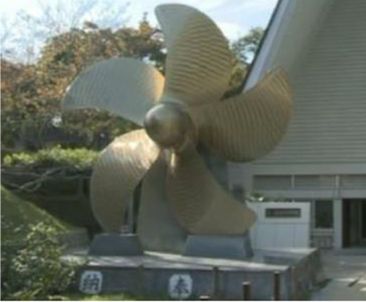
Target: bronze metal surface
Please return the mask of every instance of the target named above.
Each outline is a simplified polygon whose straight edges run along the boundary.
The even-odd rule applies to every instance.
[[[227,41],[220,30],[210,18],[194,8],[178,4],[169,4],[156,7],[156,14],[159,22],[162,28],[167,45],[168,51],[166,66],[166,81],[163,102],[182,102],[188,105],[193,106],[201,105],[221,98],[227,88],[231,74],[231,54],[229,50]]]
[[[144,117],[148,110],[160,100],[162,94],[164,83],[164,77],[153,67],[135,59],[127,58],[115,58],[104,61],[95,64],[83,71],[70,86],[66,92],[63,102],[63,109],[95,108],[108,111],[113,114],[121,116],[142,126]]]
[[[231,161],[240,162],[248,162],[264,156],[270,152],[279,142],[285,133],[287,127],[292,113],[292,99],[291,90],[284,71],[280,69],[278,69],[268,75],[253,88],[247,92],[233,97],[229,99],[206,106],[198,111],[194,112],[193,116],[199,125],[199,140],[202,142],[213,152]]]
[[[183,106],[177,105],[178,104],[163,103],[152,108],[147,114],[144,121],[144,126],[149,136],[160,146],[164,148],[179,150],[184,149],[188,142],[195,142],[197,136],[196,129],[188,113],[184,110]]]
[[[168,171],[167,182],[166,186],[168,201],[179,223],[192,234],[211,235],[229,235],[244,234],[252,225],[255,221],[256,217],[255,213],[250,209],[235,199],[222,188],[213,177],[211,173],[206,167],[196,150],[192,147],[179,154],[173,155]]]
[[[103,229],[111,233],[119,233],[123,225],[126,207],[129,200],[132,196],[135,188],[156,159],[160,151],[158,147],[150,139],[144,130],[137,130],[128,133],[117,138],[101,152],[100,157],[94,167],[91,182],[91,203],[94,214]]]
[[[142,245],[144,249],[149,250],[163,251],[173,253],[182,253],[184,249],[186,238],[186,232],[178,223],[167,201],[166,186],[167,162],[164,157],[163,151],[154,163],[144,177],[142,182],[140,203],[138,217],[137,232]]]
[[[234,198],[222,188],[205,165],[196,148],[196,142],[202,142],[211,151],[231,161],[247,162],[268,154],[278,143],[284,134],[292,112],[292,98],[289,84],[284,71],[280,69],[269,74],[253,88],[247,92],[223,101],[219,101],[228,86],[231,73],[231,55],[225,38],[212,20],[197,10],[184,5],[170,4],[157,7],[156,13],[164,33],[168,50],[165,87],[164,78],[155,68],[140,61],[131,59],[112,59],[95,64],[82,73],[69,88],[63,102],[64,109],[88,108],[93,107],[109,111],[144,126],[146,130],[133,131],[117,138],[102,152],[94,168],[91,183],[91,200],[94,214],[106,232],[119,233],[124,222],[125,210],[135,188],[151,167],[142,190],[142,205],[140,212],[138,231],[147,247],[162,247],[166,242],[149,237],[158,234],[158,226],[172,227],[162,233],[166,239],[176,237],[177,244],[181,244],[186,234],[181,228],[193,234],[208,235],[231,235],[244,234],[256,220],[254,212]],[[150,210],[156,217],[167,220],[153,227],[149,215]],[[163,174],[167,166],[166,184],[155,179]],[[153,194],[152,190],[162,190],[162,185],[167,192]],[[159,154],[167,162],[156,162]],[[166,199],[170,209],[159,199]],[[154,205],[147,205],[150,200]],[[155,211],[150,209],[156,205]]]

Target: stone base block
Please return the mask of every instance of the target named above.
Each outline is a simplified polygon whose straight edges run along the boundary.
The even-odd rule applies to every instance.
[[[198,300],[201,295],[210,296],[210,300],[243,300],[242,282],[251,282],[251,300],[273,300],[273,288],[274,272],[280,272],[280,300],[302,300],[317,283],[317,277],[321,268],[320,251],[313,249],[280,249],[276,250],[254,250],[254,257],[245,261],[212,258],[186,257],[179,254],[171,254],[151,252],[145,252],[143,256],[95,257],[78,271],[79,288],[83,293],[107,294],[125,293],[138,296],[146,300],[177,299],[177,294],[185,294],[178,299]],[[283,264],[273,264],[271,257],[276,256],[275,261]],[[265,259],[269,259],[271,263],[267,263]],[[176,282],[182,278],[184,282]],[[280,260],[283,255],[284,260]]]
[[[226,236],[206,235],[189,235],[186,244],[184,252],[184,256],[207,257],[212,258],[233,259],[244,260],[252,257],[253,255],[249,235]]]
[[[132,256],[143,255],[143,250],[137,235],[133,234],[100,234],[95,236],[89,249],[88,254],[94,256]]]

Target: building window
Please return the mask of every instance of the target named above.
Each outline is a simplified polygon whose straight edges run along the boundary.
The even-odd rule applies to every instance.
[[[232,191],[232,195],[239,200],[241,200],[245,199],[245,192],[244,188],[240,185],[236,184],[234,184],[231,191]]]
[[[287,190],[291,189],[291,176],[273,176],[262,175],[258,176],[254,176],[254,187],[256,191],[267,190]]]
[[[332,189],[336,187],[336,177],[333,175],[302,175],[300,176],[295,176],[295,189]]]
[[[366,175],[342,175],[340,179],[340,184],[342,189],[362,189],[366,188]]]
[[[331,200],[316,200],[314,203],[314,227],[318,229],[332,229],[333,227],[333,201]]]

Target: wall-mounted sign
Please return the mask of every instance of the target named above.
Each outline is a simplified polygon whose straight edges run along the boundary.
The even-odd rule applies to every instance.
[[[265,209],[265,217],[268,218],[300,218],[301,216],[301,209],[299,208],[269,208]]]
[[[254,249],[290,248],[305,248],[309,247],[310,239],[310,229],[311,225],[310,220],[310,202],[249,202],[248,205],[257,215],[257,220],[255,224],[250,230],[251,242]]]
[[[186,299],[190,297],[192,293],[193,283],[192,278],[187,274],[175,274],[170,277],[169,282],[168,291],[171,298],[179,300]]]
[[[102,289],[103,277],[102,273],[98,271],[84,271],[82,274],[80,279],[79,290],[84,293],[89,294],[96,294],[100,293]]]

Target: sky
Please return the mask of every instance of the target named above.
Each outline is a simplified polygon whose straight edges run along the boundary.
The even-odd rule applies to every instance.
[[[145,1],[133,1],[131,4],[131,11],[142,12],[145,10],[149,13],[149,17],[154,16],[153,12],[155,7],[159,4],[175,2],[190,5],[202,11],[214,20],[224,33],[227,38],[232,39],[236,39],[246,33],[252,28],[257,26],[266,27],[272,13],[277,2],[276,0],[180,0],[176,1],[166,0],[149,0]],[[157,20],[150,18],[155,22]]]
[[[154,13],[154,9],[158,4],[173,3],[180,3],[192,6],[202,11],[215,21],[229,40],[234,40],[246,34],[251,28],[259,26],[265,29],[278,0],[129,0],[31,0],[2,0],[0,6],[0,31],[5,32],[5,28],[10,29],[14,37],[17,26],[16,19],[17,14],[22,10],[28,14],[36,16],[40,16],[42,13],[41,7],[46,5],[55,8],[60,2],[62,7],[70,8],[78,2],[83,1],[89,3],[96,3],[94,12],[99,19],[104,7],[111,5],[116,6],[116,12],[118,15],[118,8],[122,7],[128,3],[125,13],[125,25],[135,26],[142,18],[144,12],[147,12],[147,19],[154,25],[158,24]],[[93,19],[93,12],[90,12],[85,18]]]

